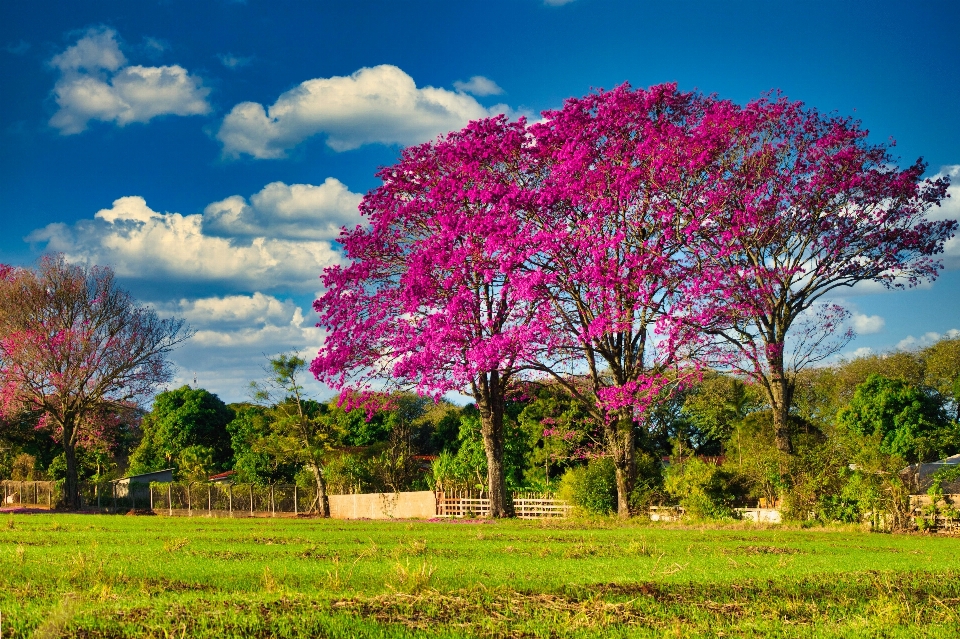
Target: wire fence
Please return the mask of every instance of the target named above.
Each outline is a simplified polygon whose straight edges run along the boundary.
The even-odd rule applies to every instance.
[[[3,495],[2,507],[37,507],[52,508],[57,502],[58,495],[55,482],[47,481],[25,481],[1,480]]]
[[[122,481],[80,482],[81,510],[105,513],[151,512],[173,516],[249,517],[309,515],[317,511],[316,489],[289,484],[258,485],[254,484],[197,482],[185,483],[130,483]],[[3,506],[54,508],[62,498],[62,483],[49,481],[19,481],[3,480]],[[465,518],[489,517],[491,500],[483,491],[438,491],[436,495],[436,517]],[[526,519],[565,517],[570,515],[573,506],[546,493],[518,492],[511,495],[515,517]]]

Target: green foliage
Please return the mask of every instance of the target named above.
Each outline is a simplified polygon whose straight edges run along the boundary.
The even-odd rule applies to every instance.
[[[610,515],[616,511],[617,503],[616,471],[612,460],[606,457],[590,459],[587,464],[568,469],[562,477],[558,493],[560,498],[567,500],[586,513],[596,515]]]
[[[362,453],[329,453],[326,458],[325,472],[328,488],[332,494],[348,494],[356,492],[382,492],[370,468],[370,455]]]
[[[430,480],[437,489],[460,489],[487,490],[487,460],[482,436],[480,416],[475,407],[471,406],[464,409],[460,417],[460,425],[456,446],[447,447],[432,464]],[[518,423],[511,419],[506,419],[504,425],[505,436],[504,459],[504,471],[508,490],[518,490],[524,487],[524,473],[527,466],[530,449],[526,434]]]
[[[933,460],[960,447],[960,429],[946,417],[942,400],[939,396],[929,394],[899,379],[891,379],[873,373],[858,387],[851,402],[837,413],[837,424],[861,435],[880,435],[880,450],[885,453],[899,456],[910,462]]]
[[[446,490],[462,489],[486,490],[487,459],[482,439],[479,414],[475,411],[461,415],[456,454],[446,450],[442,451],[438,459],[432,463],[432,478],[437,489]]]
[[[82,481],[100,481],[113,478],[117,475],[115,462],[109,452],[102,450],[91,450],[81,447],[75,449],[78,478]],[[45,474],[51,480],[63,480],[66,476],[67,470],[66,461],[64,453],[60,453],[50,462]]]
[[[664,474],[664,489],[685,512],[686,516],[695,519],[715,519],[732,518],[734,514],[733,507],[736,495],[732,489],[735,485],[734,479],[729,472],[715,464],[703,461],[695,456],[669,466]]]
[[[696,434],[688,439],[690,446],[699,454],[719,454],[719,444],[728,439],[738,424],[750,413],[758,409],[763,402],[755,388],[734,377],[715,373],[708,373],[700,383],[684,397],[682,410],[693,426]]]
[[[576,451],[585,447],[596,425],[581,403],[576,401],[564,390],[556,385],[544,385],[537,389],[535,397],[524,405],[517,417],[517,421],[527,440],[530,450],[528,461],[530,476],[547,488],[550,484],[550,479],[572,463],[576,463]]]
[[[955,464],[943,468],[935,472],[931,478],[932,482],[926,493],[932,497],[942,497],[944,494],[943,484],[948,484],[953,482],[960,481],[960,464]]]
[[[388,438],[390,429],[386,421],[386,412],[379,411],[368,418],[367,411],[359,407],[347,412],[335,399],[330,401],[327,407],[329,416],[334,426],[334,430],[340,434],[338,441],[340,445],[351,447],[359,447],[368,446],[384,441]]]
[[[205,481],[210,475],[215,474],[214,457],[214,450],[209,447],[201,445],[193,445],[183,449],[180,453],[177,460],[177,466],[179,470],[179,474],[181,478],[194,481]]]
[[[188,448],[199,446],[209,450],[210,454],[208,470],[215,472],[231,469],[233,453],[230,435],[226,428],[227,424],[234,419],[234,412],[215,395],[205,390],[184,386],[176,390],[163,392],[157,395],[151,411],[142,421],[143,439],[130,458],[130,473],[136,474],[171,468],[180,473],[183,452]],[[196,463],[195,450],[186,457],[191,466],[191,472],[197,472],[200,467]]]

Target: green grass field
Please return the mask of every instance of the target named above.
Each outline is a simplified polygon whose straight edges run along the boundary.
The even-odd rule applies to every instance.
[[[768,528],[746,525],[704,527],[574,520],[481,523],[363,522],[279,519],[225,519],[39,514],[0,517],[0,606],[3,637],[638,637],[648,636],[875,637],[960,637],[960,538],[874,534],[850,528]]]

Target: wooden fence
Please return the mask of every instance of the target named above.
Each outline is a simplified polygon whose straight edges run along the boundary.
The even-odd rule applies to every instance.
[[[490,512],[490,501],[487,493],[480,491],[437,492],[437,517],[467,518],[488,517]],[[563,517],[568,516],[572,510],[572,506],[564,500],[555,499],[552,495],[540,493],[514,493],[511,498],[516,518],[533,519]]]

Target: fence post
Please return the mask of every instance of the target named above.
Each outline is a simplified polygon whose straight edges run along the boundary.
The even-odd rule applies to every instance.
[[[275,516],[275,509],[274,490],[274,486],[271,482],[270,487],[270,494],[271,512],[271,516]]]
[[[115,513],[118,509],[117,502],[117,494],[116,496],[117,482],[111,482],[112,489],[113,507]]]
[[[188,482],[187,489],[188,516],[192,516],[192,499],[191,490],[192,482]]]
[[[228,484],[228,508],[230,516],[232,517],[232,483]]]
[[[208,516],[212,514],[212,484],[208,484]]]
[[[21,507],[23,504],[23,481],[19,481],[19,489],[18,496]]]
[[[48,509],[52,508],[52,484],[48,483],[47,487],[48,497]]]
[[[249,491],[250,495],[250,515],[253,516],[254,514],[254,486],[251,482]]]
[[[298,485],[294,484],[294,514],[298,516],[298,499],[297,486]]]
[[[167,487],[168,507],[168,515],[172,517],[172,482],[167,483],[168,489]]]
[[[154,509],[154,502],[152,489],[153,485],[152,481],[149,485],[149,506],[151,511],[155,510]]]

